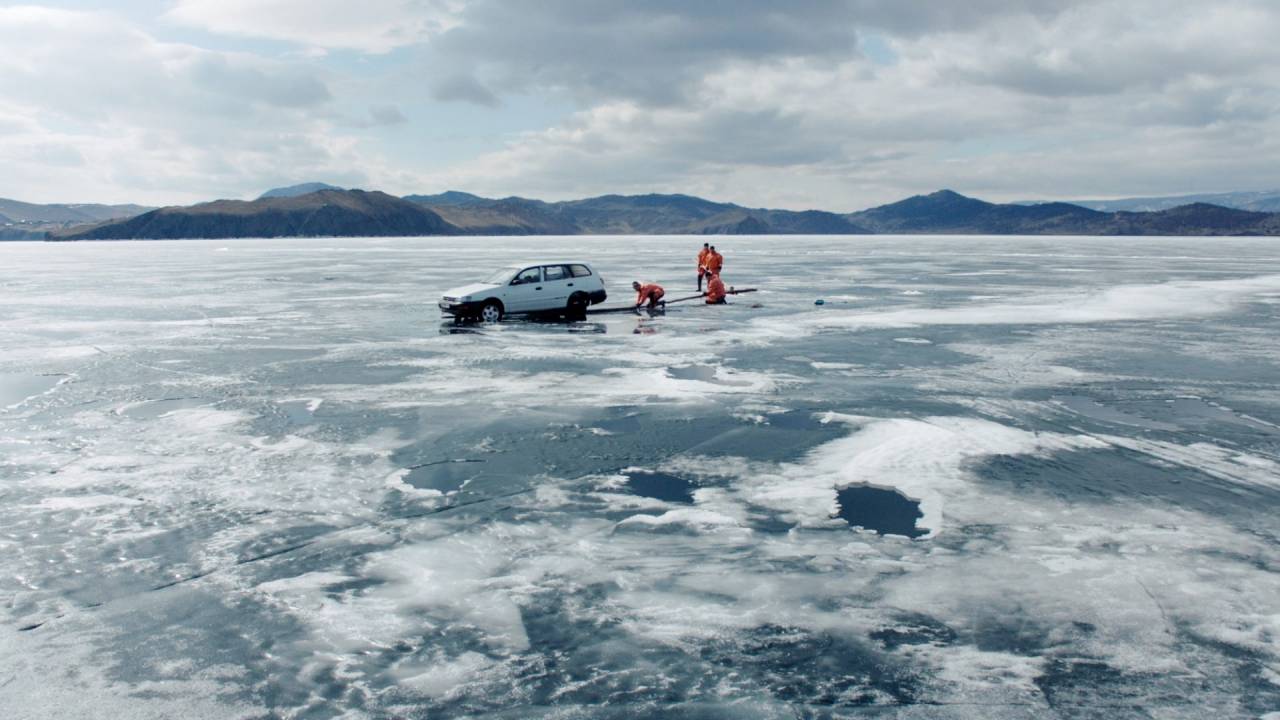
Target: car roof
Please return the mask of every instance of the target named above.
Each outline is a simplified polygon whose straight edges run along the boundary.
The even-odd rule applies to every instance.
[[[534,266],[557,265],[584,265],[591,266],[588,262],[577,260],[551,259],[553,260],[533,260],[525,262],[520,262],[512,263],[508,266],[513,267],[518,266],[522,268],[526,268]]]

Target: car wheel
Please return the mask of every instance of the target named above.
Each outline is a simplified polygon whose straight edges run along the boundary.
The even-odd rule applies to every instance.
[[[566,315],[569,320],[584,320],[586,316],[586,309],[590,303],[589,296],[585,293],[578,292],[570,296],[566,310]]]
[[[490,300],[483,305],[480,311],[479,317],[482,322],[493,323],[499,322],[503,316],[503,307],[498,301]]]

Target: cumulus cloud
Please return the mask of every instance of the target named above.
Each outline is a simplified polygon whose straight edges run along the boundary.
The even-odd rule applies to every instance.
[[[445,101],[461,101],[494,108],[500,104],[496,95],[472,76],[465,74],[457,74],[441,78],[432,84],[431,91],[433,97],[438,100]]]
[[[165,17],[173,22],[220,33],[286,41],[322,48],[353,49],[379,53],[420,42],[456,26],[463,3],[459,0],[365,0],[355,3],[344,0],[179,0]]]
[[[357,5],[330,0],[178,0],[146,29],[103,14],[24,8],[0,9],[0,95],[0,151],[26,180],[55,186],[57,173],[39,170],[80,160],[104,183],[132,181],[134,187],[252,195],[275,178],[292,182],[320,177],[407,193],[448,189],[560,198],[608,192],[685,191],[755,205],[852,210],[945,186],[999,200],[1232,190],[1273,186],[1279,122],[1280,9],[1267,0],[973,0],[962,4],[895,0],[799,0],[784,7],[764,0],[652,1],[368,0]],[[220,49],[161,39],[178,27],[206,29]]]
[[[1273,138],[1280,127],[1280,84],[1271,69],[1280,61],[1280,10],[1263,2],[1179,3],[1131,2],[897,3],[866,1],[808,6],[814,41],[780,32],[757,48],[727,38],[764,34],[777,20],[763,7],[748,3],[730,25],[704,30],[696,49],[675,54],[681,69],[671,70],[643,23],[612,49],[588,38],[584,52],[594,62],[572,65],[573,48],[496,41],[506,30],[462,27],[440,40],[437,57],[468,57],[502,88],[567,87],[589,107],[557,126],[519,136],[505,146],[440,178],[480,190],[534,192],[565,197],[598,189],[702,192],[750,203],[854,209],[941,187],[955,187],[997,199],[1241,189],[1276,184],[1267,159],[1276,157]],[[858,33],[881,33],[897,61],[888,66],[870,62],[857,51]],[[620,11],[592,23],[587,35],[619,22],[627,15]],[[676,8],[647,5],[644,20],[655,23]],[[665,78],[671,87],[655,92],[649,86]]]
[[[191,201],[246,194],[268,179],[297,172],[358,181],[365,179],[351,141],[331,135],[325,118],[333,96],[322,72],[307,63],[277,60],[241,52],[217,52],[186,44],[164,42],[111,14],[32,7],[0,7],[0,96],[5,97],[5,125],[13,129],[0,135],[0,157],[5,161],[5,195],[27,199],[159,202]]]
[[[408,120],[397,105],[391,104],[372,105],[369,109],[370,116],[374,124],[379,125],[396,125],[408,122]]]

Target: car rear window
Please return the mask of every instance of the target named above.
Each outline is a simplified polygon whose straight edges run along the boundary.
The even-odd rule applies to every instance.
[[[592,273],[590,269],[585,265],[579,264],[569,265],[570,271],[574,277],[579,277],[590,276]]]

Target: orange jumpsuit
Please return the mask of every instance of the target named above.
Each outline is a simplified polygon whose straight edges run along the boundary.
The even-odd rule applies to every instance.
[[[665,294],[664,289],[659,285],[655,283],[650,283],[641,285],[638,294],[636,304],[638,307],[648,301],[649,308],[656,307],[659,301]]]
[[[718,275],[722,269],[723,263],[723,257],[720,253],[713,251],[708,255],[705,266],[708,275]]]
[[[698,288],[701,292],[703,279],[706,274],[707,259],[711,252],[709,248],[704,248],[699,251],[697,258],[698,268]]]
[[[706,304],[721,304],[725,302],[725,298],[727,294],[724,284],[718,275],[713,274],[708,283],[706,295]]]

